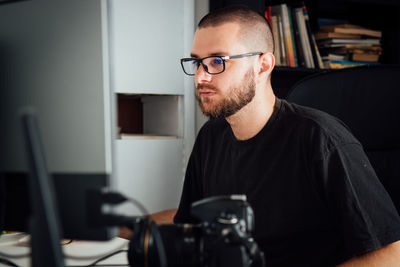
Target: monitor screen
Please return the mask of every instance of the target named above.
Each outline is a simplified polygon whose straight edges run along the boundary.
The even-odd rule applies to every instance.
[[[106,43],[102,34],[101,1],[61,1],[39,0],[37,1],[22,1],[7,5],[0,5],[0,62],[1,66],[0,77],[0,174],[0,216],[0,227],[18,230],[26,230],[26,218],[29,213],[29,198],[27,190],[27,165],[20,116],[24,109],[33,109],[38,119],[48,169],[54,181],[64,236],[69,238],[99,240],[112,237],[116,232],[107,228],[92,228],[88,225],[86,196],[86,192],[91,189],[113,188],[112,163],[114,132],[111,126],[113,114],[113,97],[109,89],[107,69],[107,59],[104,55]]]

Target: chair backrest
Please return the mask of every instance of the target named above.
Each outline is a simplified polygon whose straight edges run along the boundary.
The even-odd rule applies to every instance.
[[[340,119],[347,125],[362,144],[367,155],[379,178],[391,197],[400,214],[400,65],[380,65],[345,69],[312,75],[305,78],[294,85],[289,92],[287,100],[295,103],[324,111]]]

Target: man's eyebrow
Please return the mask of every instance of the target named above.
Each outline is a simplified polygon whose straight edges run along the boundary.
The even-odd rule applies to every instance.
[[[217,53],[212,53],[207,56],[224,56],[228,54],[229,53],[223,52],[215,52]],[[192,53],[189,55],[193,58],[199,58],[199,56],[193,53]]]
[[[218,53],[213,53],[209,55],[211,56],[224,56],[228,54],[227,52],[216,52]]]

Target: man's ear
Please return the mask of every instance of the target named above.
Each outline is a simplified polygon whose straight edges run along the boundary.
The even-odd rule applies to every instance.
[[[270,52],[266,52],[259,57],[259,61],[257,73],[258,73],[258,77],[262,79],[268,78],[270,76],[273,69],[275,65],[275,60],[274,55]]]

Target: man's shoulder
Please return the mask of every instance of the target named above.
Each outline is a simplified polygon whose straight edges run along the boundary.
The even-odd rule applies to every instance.
[[[309,135],[327,138],[331,141],[337,144],[344,143],[359,143],[357,139],[353,135],[347,125],[338,118],[320,110],[288,102],[284,100],[281,100],[281,117],[283,117],[291,127],[296,127],[298,132]]]
[[[281,103],[281,109],[284,114],[291,117],[291,119],[298,120],[302,122],[316,123],[322,126],[326,124],[343,124],[339,119],[323,111],[313,108],[286,101],[287,100],[279,100]]]

